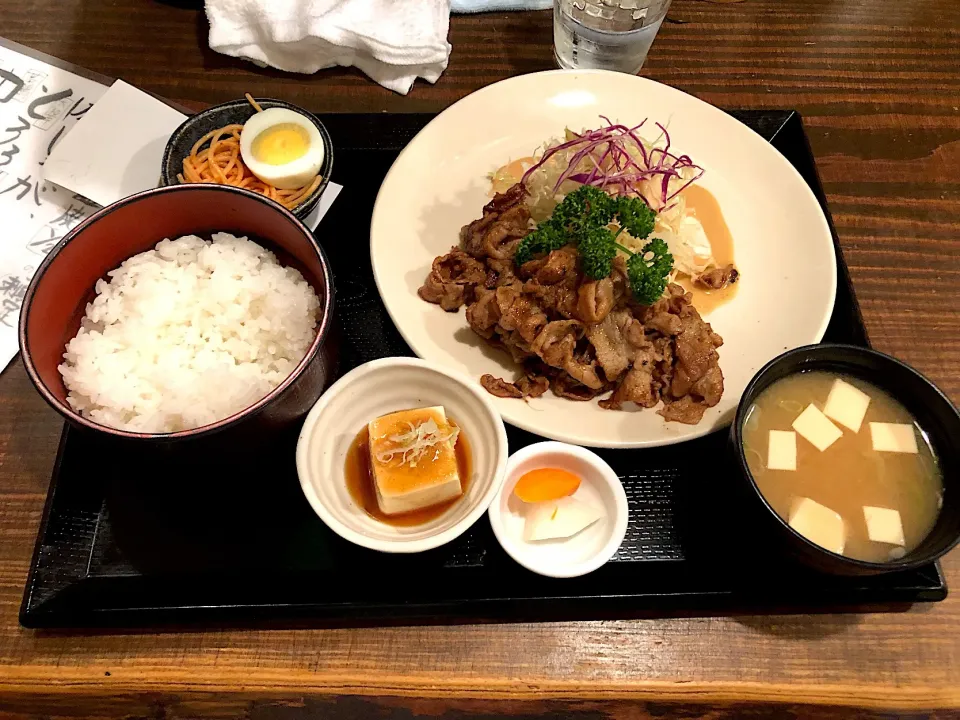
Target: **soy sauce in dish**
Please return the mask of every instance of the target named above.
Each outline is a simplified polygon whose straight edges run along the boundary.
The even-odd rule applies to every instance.
[[[942,476],[933,447],[909,410],[887,392],[858,378],[813,370],[783,378],[763,391],[749,410],[742,433],[746,461],[760,491],[779,516],[812,541],[824,546],[823,526],[842,527],[841,555],[870,562],[886,562],[904,555],[922,542],[935,524],[942,499]],[[820,414],[816,421],[836,438],[822,451],[793,426],[802,413],[818,415],[807,408],[812,405]],[[874,537],[900,524],[902,543],[872,540],[868,523],[877,523],[877,515],[885,515],[886,528],[874,526]],[[799,505],[805,498],[817,505],[806,508],[815,510],[803,531],[794,522]],[[788,469],[791,461],[772,447],[780,440],[795,448],[794,469]],[[846,383],[843,400],[832,404],[828,402],[836,382]],[[882,432],[888,443],[893,443],[897,450],[879,450],[874,432]],[[851,408],[866,401],[863,396],[870,397],[865,414]],[[897,427],[900,446],[887,429]],[[860,426],[855,430],[838,418],[846,418],[847,423]]]
[[[408,513],[389,515],[382,512],[379,507],[374,483],[369,446],[369,429],[365,425],[352,442],[348,451],[345,463],[346,486],[353,501],[370,516],[380,522],[397,527],[410,527],[424,524],[437,518],[462,499],[467,493],[471,478],[471,450],[469,442],[462,430],[459,434],[454,448],[462,490],[461,496],[445,502]]]

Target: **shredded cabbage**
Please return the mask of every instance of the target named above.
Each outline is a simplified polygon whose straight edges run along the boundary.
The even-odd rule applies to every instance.
[[[658,213],[653,235],[665,241],[674,260],[673,280],[679,272],[694,278],[716,264],[709,241],[700,223],[687,209],[682,191],[702,176],[704,171],[685,155],[676,155],[670,151],[670,137],[665,127],[656,122],[658,136],[652,141],[640,136],[639,132],[646,122],[631,128],[605,119],[607,126],[578,133],[566,128],[564,137],[549,140],[534,155],[535,163],[525,171],[522,180],[529,194],[527,201],[533,220],[539,223],[550,217],[556,207],[568,193],[585,184],[594,185],[613,195],[623,194],[640,197]],[[617,241],[632,251],[639,251],[647,241],[622,232]],[[506,177],[516,177],[517,160],[496,172],[493,176],[501,185]]]

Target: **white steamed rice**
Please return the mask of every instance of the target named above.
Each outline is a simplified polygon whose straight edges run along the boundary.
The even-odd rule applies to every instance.
[[[140,432],[163,433],[195,428],[220,420],[253,404],[279,385],[304,357],[315,336],[321,309],[319,298],[298,270],[280,265],[275,255],[253,242],[224,233],[214,233],[211,243],[193,235],[159,242],[154,249],[130,258],[96,285],[96,298],[88,306],[78,335],[67,344],[60,370],[69,393],[67,399],[72,407],[90,420],[116,428]]]

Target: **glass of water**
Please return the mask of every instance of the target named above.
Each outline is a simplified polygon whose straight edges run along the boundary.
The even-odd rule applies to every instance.
[[[574,69],[598,68],[634,74],[639,72],[668,10],[671,0],[554,0],[554,44],[557,63],[563,68]]]

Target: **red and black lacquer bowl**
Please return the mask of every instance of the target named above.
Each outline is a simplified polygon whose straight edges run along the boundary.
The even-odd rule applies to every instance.
[[[212,437],[239,443],[265,437],[303,417],[335,377],[338,346],[334,323],[333,277],[326,257],[308,229],[289,211],[257,194],[236,188],[216,185],[180,185],[144,191],[106,207],[73,229],[48,255],[31,282],[22,307],[19,328],[21,354],[28,375],[44,399],[71,424],[117,438],[169,442]],[[316,337],[302,361],[280,385],[255,404],[223,420],[191,430],[162,434],[129,432],[100,425],[74,411],[66,401],[67,391],[58,370],[67,342],[76,335],[86,307],[95,295],[95,283],[128,258],[154,247],[159,241],[191,234],[209,238],[216,231],[247,237],[275,252],[282,264],[295,266],[311,284],[322,302],[323,310]]]

